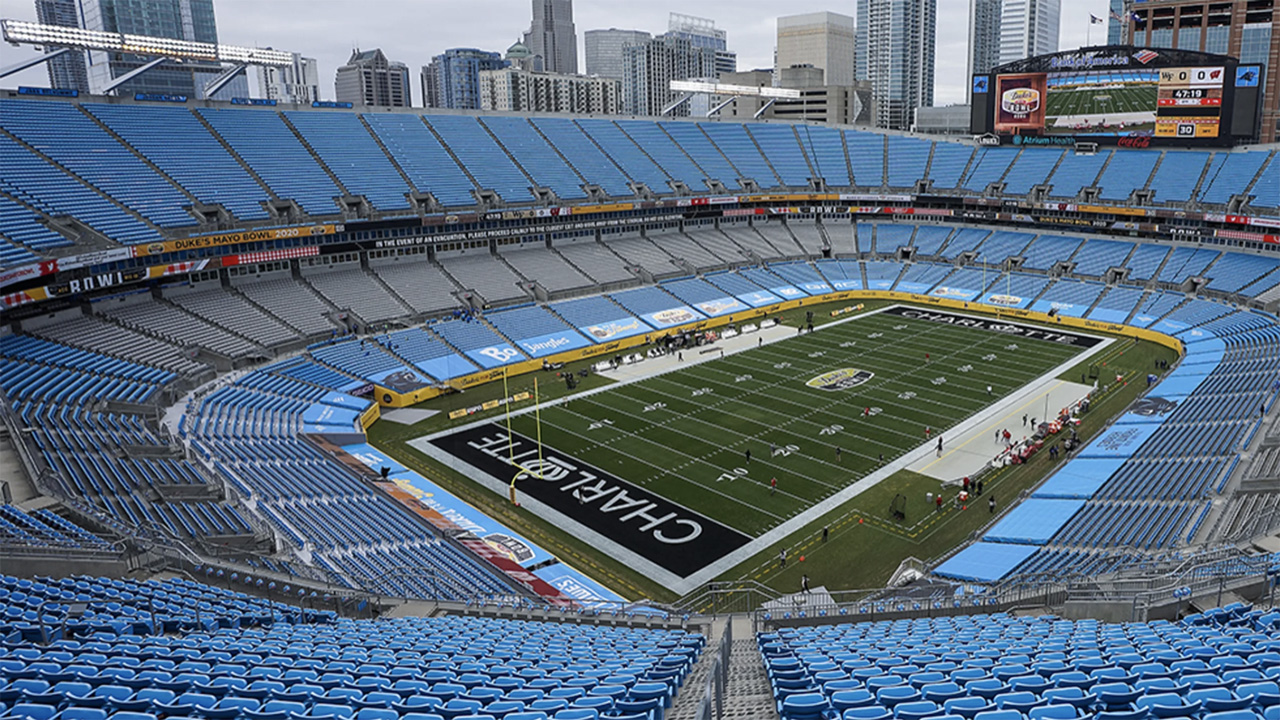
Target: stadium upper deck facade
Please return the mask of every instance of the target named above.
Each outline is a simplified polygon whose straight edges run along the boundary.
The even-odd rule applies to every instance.
[[[458,233],[479,230],[519,237],[541,226],[563,224],[563,215],[618,219],[693,214],[706,208],[838,206],[865,214],[911,214],[1010,222],[1025,221],[1198,240],[1265,243],[1277,210],[1277,163],[1267,146],[1215,152],[1103,150],[1094,154],[1062,149],[988,147],[895,134],[797,124],[446,114],[299,108],[245,108],[223,103],[142,103],[111,98],[32,98],[9,91],[0,104],[0,146],[8,171],[0,181],[6,219],[0,235],[4,287],[20,289],[52,271],[116,270],[236,254],[231,251],[322,245],[432,244],[434,235],[475,238]],[[216,237],[236,229],[261,229],[261,234]],[[61,257],[59,268],[35,262]]]

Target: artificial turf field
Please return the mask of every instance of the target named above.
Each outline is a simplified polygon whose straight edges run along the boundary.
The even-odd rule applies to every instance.
[[[931,441],[984,407],[1076,355],[1081,348],[894,316],[871,315],[575,399],[540,411],[542,442],[753,537],[766,531],[879,468],[911,449]],[[830,390],[810,387],[807,382],[823,374],[844,369],[873,372],[873,376],[853,388]],[[511,429],[530,438],[538,433],[533,413],[513,417]]]
[[[938,481],[903,469],[848,501],[803,522],[797,531],[784,533],[758,553],[717,576],[718,580],[753,586],[756,582],[775,591],[794,592],[803,573],[809,575],[812,585],[843,589],[882,587],[899,563],[910,556],[929,561],[961,544],[991,520],[984,509],[945,508],[940,514],[923,507],[925,492],[938,490]],[[592,374],[571,392],[549,372],[512,377],[508,388],[500,381],[431,400],[417,407],[438,413],[408,426],[382,420],[368,429],[371,443],[462,498],[625,596],[670,601],[680,596],[629,564],[610,557],[588,539],[554,521],[547,520],[509,502],[504,494],[498,494],[422,452],[414,444],[418,438],[456,429],[481,419],[504,423],[502,410],[483,411],[464,420],[449,420],[448,412],[519,392],[532,390],[537,380],[544,403],[573,396],[568,409],[578,413],[578,403],[589,392],[606,389],[625,390],[605,374]],[[866,338],[875,332],[868,323],[885,321],[868,317],[776,344],[682,371],[702,373],[729,367],[731,363],[760,362],[769,373],[780,373],[773,365],[785,360],[766,361],[769,353],[788,352],[792,343],[828,343],[838,335],[850,334],[849,338],[835,343],[840,352],[865,352],[855,366],[871,370],[873,361],[889,369],[864,386],[847,391],[850,407],[858,408],[854,396],[877,392],[896,374],[919,375],[918,381],[933,391],[932,377],[948,376],[947,394],[957,394],[958,387],[983,388],[973,407],[984,405],[985,385],[960,376],[970,373],[939,373],[946,350],[932,342],[945,334],[978,342],[992,340],[985,331],[926,328],[932,367],[922,369],[923,355],[916,340],[888,337]],[[1177,354],[1157,344],[1124,340],[1087,359],[1077,357],[1077,364],[1058,377],[1075,381],[1094,364],[1105,366],[1105,372],[1123,376],[1129,382],[1105,387],[1078,428],[1081,439],[1087,441],[1138,396],[1143,385],[1140,381],[1158,361],[1175,362]],[[1055,464],[1042,452],[1025,465],[1017,465],[994,472],[989,480],[987,494],[999,496],[999,510],[1004,510],[1022,492],[1035,485]],[[825,303],[773,314],[791,331],[811,309],[819,327],[835,322],[828,312],[848,303]],[[1004,376],[993,367],[981,369],[978,364],[949,362],[955,368],[973,364],[972,372],[992,374],[993,393],[998,401],[1002,389],[1013,386],[1013,375]],[[844,452],[840,466],[848,480],[866,472],[869,464],[861,460],[854,466],[853,444],[841,445]],[[799,381],[781,385],[771,394],[791,400],[811,375],[799,378],[803,369],[793,363],[793,368],[783,368]],[[891,519],[887,511],[892,498],[900,492],[909,498],[907,517],[902,523]],[[802,353],[801,365],[808,369],[835,367],[836,357],[807,358],[808,353],[823,350],[817,346]],[[907,426],[900,447],[924,444],[923,427]],[[884,431],[897,426],[886,421],[899,411],[897,393],[887,393],[896,404],[878,404],[886,415]],[[645,457],[647,461],[678,465],[665,448]],[[766,505],[777,498],[757,487],[757,504],[774,511],[778,504]],[[793,560],[783,568],[776,558],[780,548],[789,548]],[[825,459],[820,451],[814,457],[829,464],[815,466],[833,470],[834,448]],[[1017,373],[1019,358],[1000,358],[1001,352],[992,349],[999,363],[1009,362]],[[875,299],[866,303],[870,311],[893,303]],[[577,361],[565,369],[582,370],[593,361]],[[652,380],[676,381],[684,376],[675,374]],[[891,333],[904,334],[891,328],[904,323],[897,320],[888,323]],[[801,457],[778,457],[778,461],[799,462]],[[783,484],[781,477],[779,493],[794,489]],[[838,348],[842,342],[854,342],[853,347]],[[768,375],[761,373],[758,382],[766,384]],[[856,423],[834,423],[857,429]],[[773,382],[786,381],[786,375],[779,375]],[[823,529],[829,529],[829,539],[823,539]],[[922,399],[915,410],[927,408]],[[797,558],[807,555],[807,562],[797,562]],[[881,347],[872,357],[873,344]],[[760,459],[754,450],[753,466]],[[912,347],[910,353],[894,349]],[[738,490],[736,480],[728,486]],[[1056,348],[1070,353],[1072,348]],[[1029,347],[1015,340],[1019,347]],[[594,462],[589,454],[584,460]]]
[[[1046,120],[1051,121],[1057,118],[1083,116],[1088,117],[1143,112],[1155,112],[1157,105],[1158,86],[1154,83],[1103,88],[1085,88],[1074,90],[1056,89],[1047,93],[1046,106]]]

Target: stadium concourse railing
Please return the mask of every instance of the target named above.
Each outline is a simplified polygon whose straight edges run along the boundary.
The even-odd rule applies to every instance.
[[[1069,615],[1076,606],[1095,616],[1103,606],[1110,606],[1112,619],[1142,621],[1154,614],[1165,616],[1198,599],[1217,605],[1229,591],[1256,599],[1271,596],[1280,573],[1280,556],[1250,555],[1234,546],[1221,546],[1143,568],[1098,576],[1051,573],[1014,576],[994,586],[933,581],[909,582],[903,586],[784,594],[755,581],[709,583],[674,604],[679,611],[695,616],[750,613],[757,627],[837,621],[851,622],[1009,611],[1017,609],[1054,607]]]

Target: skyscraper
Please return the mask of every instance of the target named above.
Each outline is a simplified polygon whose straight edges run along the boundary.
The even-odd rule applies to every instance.
[[[256,67],[260,91],[264,97],[286,103],[309,104],[319,99],[319,79],[317,63],[314,58],[305,58],[297,53],[292,53],[292,65],[284,66],[260,66]]]
[[[1002,0],[970,0],[969,37],[970,54],[968,60],[968,76],[987,72],[1000,63],[1000,44]]]
[[[348,64],[337,69],[335,81],[335,97],[340,102],[349,102],[356,106],[377,106],[408,107],[411,103],[408,69],[403,63],[389,61],[380,49],[361,51],[357,49],[352,54]]]
[[[736,53],[727,49],[727,34],[725,30],[716,28],[714,20],[670,12],[668,31],[666,35],[689,41],[693,47],[712,49],[715,54],[715,76],[728,72],[736,72]]]
[[[422,69],[423,96],[427,107],[455,109],[481,109],[481,101],[480,72],[505,68],[508,64],[499,53],[470,48],[452,48],[433,58],[430,64]]]
[[[875,105],[875,124],[882,128],[909,129],[916,107],[932,107],[935,59],[936,0],[857,0],[857,28],[856,73],[858,79],[870,81]]]
[[[79,0],[81,25],[85,30],[140,35],[216,44],[219,40],[212,0]],[[221,63],[189,61],[181,64],[163,64],[146,72],[117,89],[118,94],[146,93],[180,95],[203,98],[205,85],[223,71]],[[89,51],[87,69],[90,92],[99,93],[112,81],[154,59],[154,57],[103,51]],[[217,94],[217,98],[248,96],[248,80],[242,75],[229,83]]]
[[[576,33],[573,21],[572,0],[532,0],[532,24],[524,39],[524,44],[536,55],[542,56],[545,70],[549,72],[573,74],[577,72],[577,56]]]
[[[715,50],[705,47],[696,47],[688,40],[666,34],[643,43],[624,47],[623,109],[625,113],[637,115],[657,115],[679,95],[668,88],[671,80],[708,79],[715,76]],[[688,114],[687,105],[677,110],[677,114]]]
[[[1061,0],[1004,0],[1000,22],[1000,64],[1040,55],[1056,52],[1059,47],[1059,29],[1061,13]]]
[[[51,88],[72,89],[87,94],[90,89],[83,51],[74,50],[46,63]],[[76,0],[36,0],[35,7],[38,21],[44,24],[78,28],[79,23]],[[50,51],[56,48],[50,47],[45,50]]]
[[[618,114],[621,109],[621,83],[619,79],[532,71],[512,66],[501,69],[480,71],[479,75],[480,109],[513,112],[553,112],[583,114]]]
[[[779,17],[777,21],[777,47],[775,63],[778,70],[800,65],[811,65],[824,71],[824,84],[830,86],[852,86],[855,80],[855,52],[856,30],[854,18],[831,12],[818,12],[799,15]]]
[[[584,35],[585,55],[585,74],[622,80],[624,74],[623,49],[626,45],[644,43],[651,39],[651,34],[645,31],[610,28],[586,31]]]
[[[1107,44],[1114,45],[1125,43],[1126,18],[1128,11],[1126,7],[1126,0],[1110,0],[1109,7],[1107,38]]]

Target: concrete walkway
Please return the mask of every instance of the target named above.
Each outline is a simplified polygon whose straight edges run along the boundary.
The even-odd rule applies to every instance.
[[[1002,402],[998,413],[988,415],[979,422],[971,423],[946,435],[941,456],[934,453],[925,455],[909,465],[907,469],[945,482],[974,475],[989,464],[1004,448],[1003,442],[995,439],[996,432],[1008,429],[1014,441],[1020,441],[1031,434],[1031,420],[1041,421],[1046,418],[1046,410],[1053,418],[1063,408],[1071,405],[1087,396],[1093,387],[1074,382],[1052,379],[1047,382],[1034,383],[1021,389],[1011,402]],[[1026,427],[1022,419],[1024,415],[1028,417]]]

